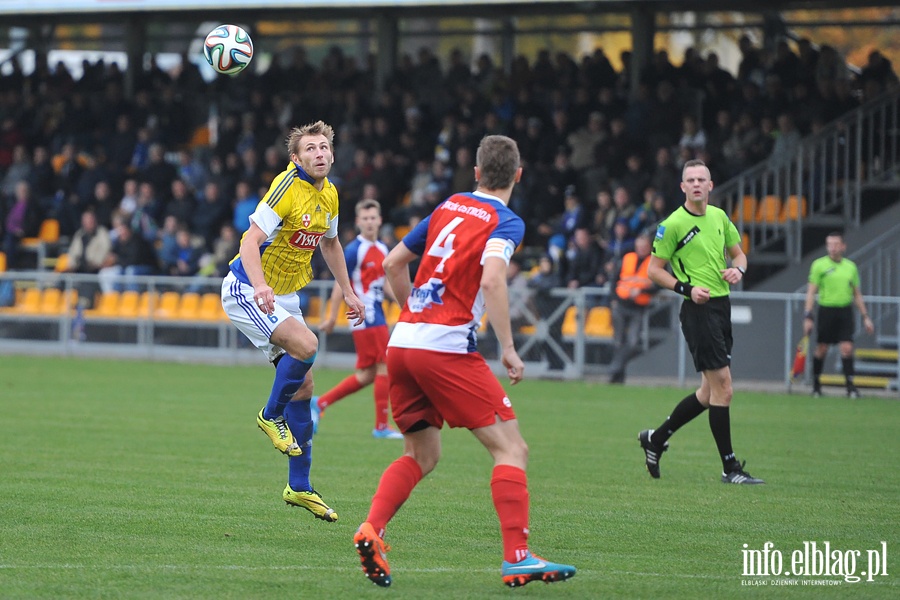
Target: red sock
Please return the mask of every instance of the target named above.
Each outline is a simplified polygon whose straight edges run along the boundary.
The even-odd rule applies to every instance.
[[[330,405],[347,396],[358,391],[363,387],[360,383],[355,374],[346,378],[331,390],[319,397],[318,402],[319,407],[323,410]]]
[[[529,500],[529,496],[527,488],[527,477],[524,470],[510,465],[496,465],[493,470],[491,482],[492,498],[500,521],[503,544],[504,560],[508,562],[517,562],[523,559],[527,551]]]
[[[386,525],[408,498],[411,492],[423,476],[421,468],[412,457],[404,455],[392,463],[384,472],[372,500],[371,506],[366,520],[372,525],[379,535],[383,536]]]
[[[376,375],[374,382],[375,418],[375,423],[376,429],[384,429],[388,427],[389,387],[387,375]]]

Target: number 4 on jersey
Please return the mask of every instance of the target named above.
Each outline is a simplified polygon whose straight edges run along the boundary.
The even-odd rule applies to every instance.
[[[444,263],[451,257],[454,252],[455,233],[451,233],[464,219],[461,217],[455,217],[442,229],[433,243],[427,251],[427,255],[437,257],[441,259],[434,271],[436,273],[443,273]]]

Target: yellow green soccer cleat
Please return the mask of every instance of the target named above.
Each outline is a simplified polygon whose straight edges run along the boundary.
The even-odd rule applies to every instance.
[[[288,484],[283,493],[283,499],[287,504],[303,508],[312,513],[317,518],[329,522],[336,522],[338,519],[338,515],[334,510],[327,506],[319,493],[314,490],[297,492],[292,490]]]
[[[279,416],[272,420],[266,419],[263,415],[263,409],[258,413],[257,420],[257,425],[269,438],[272,442],[275,448],[285,455],[292,456],[301,456],[302,450],[296,442],[284,418]]]

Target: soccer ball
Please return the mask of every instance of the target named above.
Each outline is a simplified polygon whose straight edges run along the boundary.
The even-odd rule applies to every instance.
[[[225,24],[217,27],[206,36],[203,49],[206,60],[218,73],[233,75],[239,73],[249,65],[253,55],[253,44],[249,35],[244,29],[235,25]]]

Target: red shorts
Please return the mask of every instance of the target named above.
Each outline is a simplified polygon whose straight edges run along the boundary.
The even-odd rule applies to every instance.
[[[418,422],[424,421],[440,429],[445,420],[450,427],[480,428],[494,424],[498,415],[503,422],[516,418],[509,398],[480,353],[455,354],[426,350],[391,347],[387,354],[390,399],[393,417],[399,429],[404,432]]]
[[[356,369],[361,369],[385,362],[385,353],[389,339],[389,333],[386,325],[381,325],[352,331],[352,336],[357,356]]]

